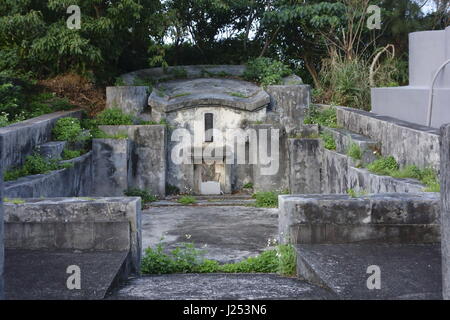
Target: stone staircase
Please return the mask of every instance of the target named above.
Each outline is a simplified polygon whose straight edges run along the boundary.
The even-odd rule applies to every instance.
[[[424,192],[425,186],[415,179],[401,179],[373,174],[362,166],[376,159],[376,154],[395,157],[401,166],[412,165],[422,168],[439,169],[439,134],[437,130],[359,110],[337,107],[337,120],[339,128],[319,127],[320,132],[333,136],[337,150],[327,150],[320,139],[301,139],[297,143],[305,152],[292,153],[299,157],[291,160],[291,167],[310,176],[301,178],[303,182],[313,181],[307,189],[314,192],[298,192],[307,194],[280,197],[280,210],[279,225],[280,239],[295,245],[297,252],[297,276],[311,283],[328,289],[341,299],[442,299],[440,240],[439,194]],[[380,267],[381,289],[369,289],[367,282],[372,273],[368,267]],[[362,154],[361,160],[352,159],[347,153],[352,144],[358,146]],[[355,198],[346,195],[350,189],[359,195]],[[320,184],[317,179],[320,171]]]

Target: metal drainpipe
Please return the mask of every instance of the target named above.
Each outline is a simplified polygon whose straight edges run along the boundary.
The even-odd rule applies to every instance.
[[[435,75],[431,84],[430,92],[429,97],[428,113],[427,118],[427,124],[430,128],[431,126],[432,120],[433,100],[433,91],[435,83],[437,79],[437,78],[446,65],[450,63],[450,59],[449,59],[440,66]]]

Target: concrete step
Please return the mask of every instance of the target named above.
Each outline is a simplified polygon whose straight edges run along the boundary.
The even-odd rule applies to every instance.
[[[349,149],[352,144],[356,144],[361,150],[363,154],[362,159],[363,163],[369,163],[376,160],[376,153],[373,152],[379,152],[381,149],[381,144],[374,140],[370,139],[370,138],[342,128],[337,128],[321,127],[322,132],[330,134],[333,136],[336,143],[336,151],[343,154],[347,154]]]
[[[7,300],[96,300],[103,299],[109,291],[115,287],[123,280],[122,273],[127,267],[125,261],[129,252],[85,252],[63,251],[23,250],[13,250],[7,249],[5,253],[5,296]],[[68,266],[76,266],[80,267],[81,283],[81,290],[69,290],[66,283],[71,274],[66,273]]]
[[[335,295],[327,290],[298,279],[282,277],[274,274],[174,274],[170,275],[159,275],[142,277],[130,280],[127,284],[111,295],[108,299],[117,300],[268,300],[272,299],[283,300],[312,300],[335,299]]]
[[[383,299],[406,300],[442,299],[442,282],[440,244],[415,245],[405,244],[342,244],[340,245],[297,245],[298,275],[312,283],[329,289],[341,299]],[[380,270],[381,289],[369,290],[367,286],[368,279],[374,272],[367,273],[370,266],[378,266]]]

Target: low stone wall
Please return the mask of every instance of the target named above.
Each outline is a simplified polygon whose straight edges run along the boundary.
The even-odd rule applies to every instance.
[[[28,155],[32,154],[37,146],[45,143],[51,140],[53,126],[59,118],[69,117],[82,118],[82,110],[76,110],[74,111],[63,111],[45,115],[14,124],[6,127],[0,128],[0,149],[1,161],[3,165],[3,170],[7,170],[20,165],[24,163],[25,159]]]
[[[450,125],[446,125],[441,128],[441,182],[441,225],[442,239],[441,243],[442,253],[443,289],[443,299],[450,300]]]
[[[130,163],[128,171],[129,175],[128,180],[128,186],[145,190],[149,190],[156,195],[165,196],[166,178],[166,127],[162,125],[137,125],[133,126],[102,126],[99,128],[108,134],[114,135],[120,133],[128,134],[130,141]]]
[[[13,249],[34,250],[38,249],[51,250],[68,250],[125,251],[130,251],[130,261],[132,272],[140,273],[141,247],[141,198],[104,198],[100,199],[64,198],[51,198],[49,199],[28,199],[21,203],[5,203],[4,209],[5,235],[5,249]]]
[[[425,194],[390,193],[386,194],[370,195],[356,199],[345,195],[291,195],[279,197],[279,233],[280,241],[284,243],[301,244],[314,244],[368,242],[381,243],[432,243],[440,241],[440,218],[439,195],[433,193]]]
[[[4,196],[8,198],[30,198],[53,197],[62,197],[85,196],[92,194],[92,182],[94,178],[92,174],[92,151],[80,157],[62,163],[73,163],[73,167],[65,169],[54,171],[47,174],[35,175],[21,178],[15,181],[6,182],[4,186]]]
[[[440,169],[439,130],[434,129],[427,127],[410,123],[385,116],[380,116],[369,112],[343,107],[337,107],[337,120],[339,125],[356,133],[367,136],[374,140],[382,143],[382,154],[387,156],[391,155],[395,157],[401,166],[410,165],[415,165],[421,168],[431,167],[437,171]]]
[[[364,168],[358,168],[355,162],[346,155],[330,150],[325,149],[320,139],[289,139],[289,172],[290,190],[291,194],[347,194],[350,189],[356,192],[367,193],[419,193],[424,191],[425,186],[418,181],[413,179],[400,179],[387,176],[382,176],[374,174]]]

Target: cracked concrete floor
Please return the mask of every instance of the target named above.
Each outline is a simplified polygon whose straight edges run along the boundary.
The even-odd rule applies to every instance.
[[[238,206],[176,206],[172,207],[151,207],[143,211],[142,220],[142,235],[143,249],[156,246],[162,237],[168,248],[173,248],[178,244],[185,242],[194,243],[196,247],[205,249],[205,257],[224,263],[236,262],[251,256],[257,255],[268,247],[268,239],[277,239],[278,223],[278,209],[265,209],[252,207]]]

